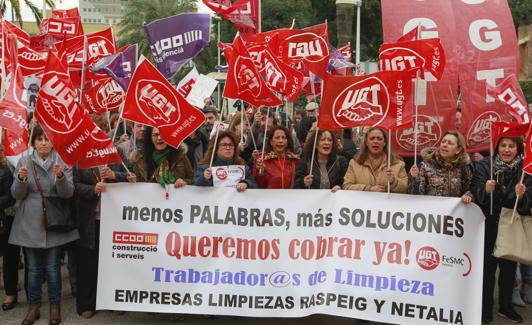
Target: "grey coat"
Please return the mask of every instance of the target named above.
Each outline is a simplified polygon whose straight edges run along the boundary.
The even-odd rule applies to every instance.
[[[59,246],[80,238],[77,229],[70,232],[64,233],[46,231],[42,222],[42,197],[37,188],[31,162],[32,160],[35,165],[35,169],[45,196],[58,197],[68,199],[72,197],[74,192],[74,188],[72,172],[71,168],[67,168],[63,161],[60,159],[53,149],[48,159],[45,163],[44,167],[39,164],[35,150],[29,157],[24,155],[18,163],[14,173],[14,179],[11,190],[13,196],[17,201],[15,216],[9,239],[10,244],[33,248],[50,248]],[[56,178],[53,170],[53,166],[56,161],[63,167],[64,176],[61,178]],[[23,166],[27,166],[28,170],[28,176],[27,180],[23,182],[18,177],[18,170]]]

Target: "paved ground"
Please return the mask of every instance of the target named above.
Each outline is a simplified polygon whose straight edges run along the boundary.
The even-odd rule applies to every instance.
[[[108,311],[99,311],[93,318],[88,320],[78,316],[75,310],[75,300],[70,293],[70,286],[68,282],[66,267],[63,267],[63,285],[64,299],[62,305],[62,312],[63,320],[62,324],[67,325],[90,325],[110,324],[114,325],[147,324],[153,325],[164,324],[243,324],[261,325],[265,324],[286,325],[308,325],[312,324],[327,325],[348,325],[364,324],[363,322],[347,318],[320,315],[316,315],[304,318],[292,319],[228,317],[207,318],[199,316],[186,316],[184,322],[175,315],[165,314],[153,314],[128,312],[123,315],[117,315],[116,313]],[[0,309],[0,325],[11,325],[20,324],[25,315],[26,307],[25,298],[22,290],[19,294],[19,304],[12,310],[5,312]],[[532,304],[524,308],[516,307],[517,312],[521,314],[525,320],[524,324],[532,324]],[[34,324],[38,325],[43,325],[48,324],[48,304],[44,303],[41,309],[41,319]],[[495,315],[494,320],[496,325],[514,324],[506,321]],[[0,285],[1,293],[3,298],[3,287]],[[44,292],[44,297],[46,297],[46,292]]]

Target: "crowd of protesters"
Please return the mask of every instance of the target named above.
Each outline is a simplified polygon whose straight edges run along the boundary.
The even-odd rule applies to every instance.
[[[284,112],[245,109],[223,118],[209,102],[204,110],[206,123],[185,140],[178,149],[167,145],[161,137],[158,129],[121,121],[114,115],[110,121],[97,121],[100,128],[118,127],[117,147],[125,165],[112,165],[89,169],[68,168],[57,154],[41,128],[36,125],[30,139],[31,150],[17,159],[7,159],[0,150],[0,212],[4,221],[1,245],[3,260],[3,279],[5,291],[2,308],[6,313],[17,305],[19,263],[25,266],[24,286],[28,304],[27,314],[21,324],[32,325],[40,316],[43,284],[46,280],[50,305],[49,322],[55,325],[61,323],[61,260],[66,250],[76,267],[69,268],[72,287],[78,314],[90,319],[96,311],[96,301],[100,216],[100,196],[106,189],[106,184],[114,182],[147,182],[158,183],[165,187],[213,186],[212,166],[243,165],[246,171],[235,187],[240,192],[250,189],[321,189],[403,193],[455,197],[460,197],[464,205],[473,202],[481,207],[486,219],[483,292],[478,294],[478,299],[482,299],[482,318],[484,323],[492,323],[496,271],[499,266],[499,299],[498,314],[514,322],[524,321],[512,306],[532,302],[532,267],[521,265],[522,285],[518,288],[516,281],[517,263],[493,257],[492,253],[497,235],[499,213],[503,207],[511,208],[519,197],[517,209],[522,216],[530,216],[532,204],[532,177],[526,175],[522,184],[523,142],[521,138],[501,138],[495,148],[493,157],[473,157],[476,163],[471,165],[462,134],[451,129],[445,133],[439,147],[422,149],[420,164],[406,167],[404,159],[391,152],[387,132],[374,126],[336,131],[316,129],[317,104],[309,102],[304,110],[296,110],[293,123]],[[59,233],[45,230],[41,216],[44,196],[69,200],[77,216],[78,228],[71,231]],[[494,159],[494,180],[490,176],[490,159]],[[493,195],[493,209],[489,202]]]

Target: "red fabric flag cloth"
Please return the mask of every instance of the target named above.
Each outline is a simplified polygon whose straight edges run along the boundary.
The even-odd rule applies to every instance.
[[[442,79],[445,66],[445,53],[439,38],[429,39],[387,44],[383,44],[380,48],[379,59],[380,71],[395,71],[410,70],[419,68],[431,73],[438,80]]]
[[[412,29],[408,32],[402,36],[398,38],[396,42],[403,42],[414,41],[418,39],[419,39],[418,33],[418,29],[419,29],[416,25],[416,27]]]
[[[98,127],[94,125],[94,128],[90,135],[91,142],[92,144],[90,150],[88,150],[83,158],[77,162],[78,168],[85,169],[91,168],[93,167],[111,164],[119,164],[123,162],[118,151],[110,137]]]
[[[76,7],[72,7],[74,8],[66,9],[56,9],[52,11],[52,17],[55,18],[63,18],[76,17],[80,17],[79,9]]]
[[[529,128],[527,136],[525,143],[525,150],[523,166],[523,171],[528,174],[532,175],[532,133],[530,132],[530,128]]]
[[[168,145],[177,148],[183,140],[201,126],[205,119],[205,117],[202,112],[187,102],[179,93],[151,63],[146,58],[142,57],[133,75],[126,97],[124,105],[123,118],[158,128],[163,139]]]
[[[496,121],[492,123],[492,147],[496,153],[496,146],[500,138],[505,137],[522,137],[526,136],[529,129],[529,124],[522,124],[515,122],[510,122]]]
[[[83,27],[81,21],[81,17],[73,17],[59,18],[53,17],[51,18],[47,18],[42,20],[40,26],[40,33],[50,35],[56,37],[60,39],[76,37],[84,34]]]
[[[238,0],[233,3],[229,0],[203,0],[203,3],[212,10],[222,16],[226,20],[232,23],[244,39],[250,39],[259,31],[259,15],[260,5],[259,0]]]
[[[82,103],[85,109],[95,114],[102,114],[108,111],[114,111],[119,109],[124,100],[125,94],[123,90],[110,76],[109,78],[98,81],[95,86],[83,92],[82,99]]]
[[[43,76],[35,110],[35,116],[43,128],[45,133],[52,143],[55,149],[66,164],[71,166],[84,157],[87,152],[91,149],[91,142],[90,137],[95,125],[91,118],[85,114],[81,106],[76,100],[76,94],[71,82],[67,70],[53,52],[49,52],[46,70]]]
[[[257,40],[278,34],[278,38],[274,48],[274,54],[280,58],[282,62],[296,64],[302,61],[310,71],[322,79],[326,78],[329,59],[328,32],[327,22],[300,30],[292,29],[280,29],[271,34],[266,35],[263,37],[258,37]]]
[[[328,76],[325,81],[324,90],[317,126],[321,129],[337,129],[364,126],[378,126],[386,129],[397,128],[404,128],[412,125],[413,110],[411,99],[411,77],[408,72],[400,71],[385,71],[368,75],[347,77],[339,76]]]
[[[291,102],[295,102],[301,93],[302,89],[304,76],[297,70],[284,63],[272,54],[267,44],[265,43],[251,43],[246,43],[246,47],[258,70],[270,88],[286,96],[287,99]]]
[[[18,135],[6,129],[2,132],[4,132],[3,141],[4,155],[9,157],[12,156],[16,156],[28,150],[28,134],[26,130],[22,135]]]
[[[241,99],[256,107],[273,107],[282,105],[282,101],[275,95],[265,82],[256,67],[241,38],[237,36],[232,45],[228,47],[224,47],[223,51],[229,66],[226,83],[224,90],[224,97],[232,99]]]
[[[527,102],[519,84],[519,82],[515,74],[511,74],[500,83],[495,86],[495,87],[488,85],[488,94],[496,98],[507,106],[509,112],[516,120],[519,124],[526,124],[530,123],[530,119],[529,115]]]

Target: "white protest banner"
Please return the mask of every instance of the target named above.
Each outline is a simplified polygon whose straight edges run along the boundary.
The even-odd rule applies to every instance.
[[[481,315],[484,218],[480,209],[474,204],[464,205],[459,198],[449,198],[349,191],[331,192],[327,190],[248,190],[242,193],[226,188],[203,188],[191,186],[171,190],[169,200],[164,200],[164,191],[159,184],[109,184],[102,196],[101,228],[97,304],[97,309],[270,317],[300,317],[318,313],[403,324],[479,324]]]
[[[191,92],[187,95],[186,99],[190,104],[195,106],[199,108],[203,108],[205,106],[204,102],[205,98],[209,98],[216,88],[218,84],[218,81],[202,74],[200,74],[192,87]]]
[[[224,166],[212,167],[213,187],[228,187],[235,188],[237,184],[245,178],[245,165],[230,165],[228,166]]]

